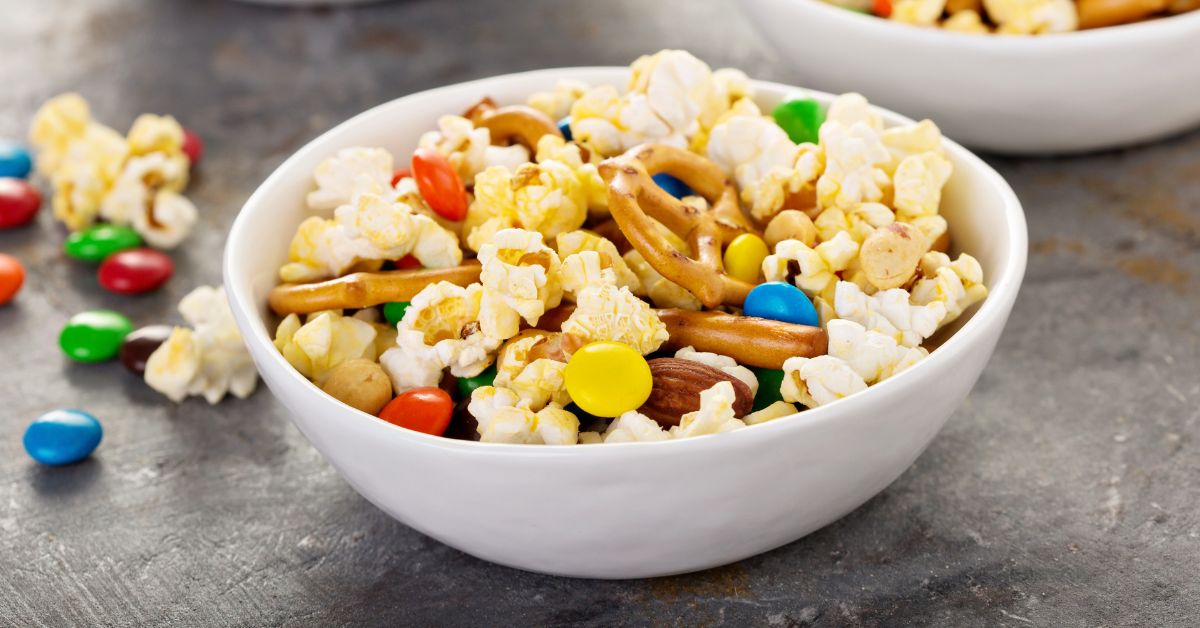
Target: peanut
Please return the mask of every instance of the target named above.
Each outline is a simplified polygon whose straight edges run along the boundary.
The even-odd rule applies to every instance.
[[[816,243],[817,231],[811,218],[802,211],[790,209],[779,212],[769,223],[764,232],[764,239],[768,246],[773,250],[778,243],[785,240],[799,240],[809,247],[813,247]]]
[[[926,251],[926,236],[918,229],[906,223],[898,222],[877,229],[865,239],[860,249],[859,259],[862,270],[872,285],[881,290],[900,287],[906,284],[913,275],[922,256]]]
[[[381,366],[374,361],[360,358],[346,361],[333,368],[330,372],[322,388],[327,394],[352,407],[375,416],[392,398],[392,383]]]

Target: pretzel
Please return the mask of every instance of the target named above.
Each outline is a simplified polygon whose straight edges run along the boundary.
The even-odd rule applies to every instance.
[[[736,190],[716,164],[685,149],[659,144],[643,144],[601,163],[599,170],[609,188],[609,210],[627,239],[660,274],[688,290],[706,306],[712,308],[723,304],[740,306],[754,285],[731,277],[723,272],[722,245],[740,234],[754,231],[739,207]],[[652,175],[664,172],[679,178],[710,203],[710,207],[704,210],[686,205],[663,190],[651,179]],[[655,220],[682,237],[691,247],[695,259],[682,256],[664,240],[654,224]]]
[[[487,128],[490,133],[491,143],[498,145],[506,145],[514,141],[522,145],[532,153],[536,152],[538,140],[544,135],[548,134],[563,137],[556,123],[542,112],[524,105],[512,105],[500,107],[489,97],[485,97],[465,112],[464,117],[472,121],[477,128]]]
[[[360,309],[391,302],[409,301],[428,285],[442,281],[465,287],[480,280],[481,266],[477,261],[471,260],[457,267],[446,268],[354,273],[330,280],[305,284],[282,284],[272,289],[269,295],[269,305],[276,314],[285,315],[292,313],[302,314],[331,309]]]
[[[824,329],[761,318],[732,315],[719,312],[701,311],[666,308],[655,311],[668,330],[669,338],[662,348],[676,350],[690,346],[698,351],[715,353],[733,358],[740,364],[771,369],[781,369],[785,360],[792,357],[815,357],[827,353],[827,337]],[[548,331],[557,331],[574,310],[574,305],[564,305],[547,311],[539,320],[535,328]]]
[[[1111,26],[1128,23],[1140,20],[1167,9],[1168,4],[1167,0],[1078,0],[1077,5],[1080,29],[1085,29]]]

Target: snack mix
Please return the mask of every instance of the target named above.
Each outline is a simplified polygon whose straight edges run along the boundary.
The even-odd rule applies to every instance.
[[[839,400],[907,369],[928,355],[925,341],[987,295],[980,264],[968,254],[950,255],[947,222],[939,213],[942,189],[953,172],[938,129],[931,121],[890,128],[859,94],[840,95],[827,108],[798,94],[766,114],[759,108],[751,81],[740,70],[713,70],[685,51],[667,50],[637,59],[626,88],[566,81],[529,97],[527,104],[499,105],[485,98],[462,114],[442,116],[402,167],[381,147],[346,148],[318,165],[307,203],[313,213],[296,230],[269,305],[281,318],[274,341],[285,360],[333,397],[392,423],[428,433],[493,442],[557,445],[667,440],[736,430]],[[205,389],[200,381],[151,380],[183,340],[174,335],[147,364],[146,381],[173,396]]]
[[[1183,13],[1200,8],[1200,0],[826,0],[831,3],[850,10],[869,14],[903,23],[971,34],[1038,35],[1114,26]]]

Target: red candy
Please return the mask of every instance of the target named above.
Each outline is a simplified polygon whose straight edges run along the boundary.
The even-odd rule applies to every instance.
[[[394,398],[381,410],[379,417],[387,422],[416,431],[439,436],[445,432],[450,422],[454,409],[454,402],[448,393],[438,387],[422,387],[407,391]]]
[[[0,252],[0,306],[8,303],[16,294],[22,286],[25,274],[23,266],[17,258]]]
[[[892,0],[873,0],[872,5],[872,12],[879,17],[888,18],[892,13],[893,7]]]
[[[39,191],[23,179],[4,177],[0,179],[0,230],[23,225],[32,220],[40,206],[42,198]]]
[[[444,218],[455,221],[462,220],[467,215],[468,201],[466,190],[457,173],[445,157],[433,149],[419,148],[414,152],[411,162],[412,175],[423,198],[435,212]]]
[[[395,264],[397,269],[404,270],[417,269],[422,268],[421,262],[413,255],[409,254],[397,260]]]
[[[410,178],[412,175],[410,170],[406,169],[395,169],[391,182],[393,187],[401,180],[405,178]]]
[[[147,248],[138,248],[118,252],[108,257],[100,266],[97,275],[100,285],[111,292],[128,295],[145,293],[160,288],[173,275],[173,263],[170,257],[159,251]]]
[[[184,137],[182,145],[182,150],[193,167],[200,161],[204,150],[203,143],[197,134],[191,130],[186,128],[184,130]]]

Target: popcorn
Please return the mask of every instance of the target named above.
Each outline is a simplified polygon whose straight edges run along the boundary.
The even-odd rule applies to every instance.
[[[692,361],[712,367],[734,377],[748,385],[752,396],[756,395],[759,387],[759,383],[754,373],[749,369],[740,365],[732,358],[714,353],[697,351],[689,345],[677,351],[674,357]]]
[[[560,137],[548,134],[541,137],[538,142],[536,157],[538,163],[552,161],[560,163],[572,170],[586,197],[589,214],[596,217],[608,215],[608,189],[595,164],[584,160],[580,145],[567,141]],[[597,156],[588,154],[593,158]]]
[[[742,422],[748,426],[762,423],[798,413],[799,409],[795,405],[782,401],[776,401],[767,407],[752,413],[746,415],[742,418]]]
[[[988,34],[991,32],[989,27],[984,23],[981,15],[973,9],[965,9],[954,13],[949,17],[942,21],[941,27],[948,31],[970,34]]]
[[[941,197],[941,190],[949,178],[952,171],[952,165],[946,158],[935,152],[928,152],[906,157],[897,166],[893,179],[894,193],[893,202],[900,220],[923,216],[930,216],[938,213]]]
[[[473,122],[463,117],[454,115],[443,115],[438,120],[439,130],[427,132],[421,136],[418,143],[420,147],[434,150],[446,157],[465,185],[472,185],[476,174],[492,166],[502,166],[511,171],[529,161],[529,152],[523,146],[517,145],[503,147],[491,145],[490,131],[486,128],[476,128]]]
[[[519,229],[507,229],[497,232],[489,243],[479,248],[479,260],[482,265],[480,281],[489,294],[496,294],[510,308],[515,311],[530,325],[535,325],[545,310],[558,306],[562,298],[562,286],[560,272],[560,260],[556,252],[542,243],[542,236],[538,232]],[[516,334],[516,329],[502,334],[506,337]]]
[[[943,153],[942,138],[939,128],[931,121],[926,119],[917,123],[893,127],[884,130],[881,135],[883,143],[891,153],[892,157],[885,169],[889,174],[893,174],[901,161],[906,157],[923,153]]]
[[[732,382],[721,381],[700,393],[700,409],[683,415],[679,425],[671,428],[670,433],[673,438],[683,438],[731,431],[746,427],[745,423],[735,417],[733,406],[736,396]]]
[[[818,146],[810,144],[797,145],[791,142],[785,131],[770,119],[758,116],[735,116],[714,127],[707,144],[708,156],[737,182],[742,202],[750,206],[751,215],[764,221],[780,210],[787,196],[815,184],[824,166],[822,154]]]
[[[182,150],[184,138],[183,127],[172,116],[160,116],[153,114],[142,114],[134,122],[127,136],[131,156],[141,156],[158,153],[170,158],[181,157],[187,162]],[[184,184],[179,185],[178,190],[182,189],[186,183],[186,167],[184,173]]]
[[[604,442],[603,437],[599,432],[591,431],[586,431],[578,433],[578,444],[600,444]]]
[[[194,205],[179,193],[187,183],[188,160],[182,153],[170,157],[166,152],[152,152],[128,159],[121,174],[101,203],[99,216],[113,224],[130,225],[152,246],[165,249],[174,248],[188,235],[198,219],[198,213]]]
[[[830,105],[826,113],[826,120],[835,122],[847,127],[857,123],[861,123],[874,130],[883,131],[883,120],[873,109],[865,97],[857,93],[850,92],[838,95]]]
[[[1070,0],[984,0],[983,5],[992,21],[998,24],[996,33],[1022,35],[1066,32],[1078,30],[1078,15],[1075,4]]]
[[[393,176],[393,156],[385,150],[378,148],[353,147],[339,150],[335,155],[322,161],[313,173],[318,188],[307,195],[307,202],[310,208],[317,211],[327,211],[352,202],[356,194],[363,192],[379,194],[391,188],[391,180]]]
[[[587,92],[590,87],[585,82],[573,80],[559,80],[550,91],[534,92],[527,100],[527,104],[545,114],[554,120],[558,120],[568,115],[574,102]]]
[[[852,283],[843,281],[838,283],[835,290],[834,305],[838,317],[858,324],[871,331],[883,334],[905,347],[916,347],[936,330],[946,317],[947,311],[945,304],[938,300],[916,304],[910,303],[910,295],[905,289],[897,288],[881,291],[873,295],[866,295],[860,287]]]
[[[309,314],[303,326],[296,314],[289,314],[277,327],[274,343],[284,357],[299,372],[320,385],[333,368],[348,360],[361,358],[374,360],[376,356],[376,337],[378,332],[373,325],[357,318],[343,316],[340,312],[331,310]]]
[[[37,150],[37,170],[42,176],[51,177],[60,168],[71,143],[84,135],[87,128],[92,124],[88,103],[78,93],[68,93],[54,97],[42,105],[34,115],[29,135],[30,144]]]
[[[844,361],[829,354],[812,358],[796,357],[790,358],[783,363],[784,377],[781,389],[781,395],[784,401],[800,403],[810,408],[824,405],[866,389],[868,384]]]
[[[612,421],[603,436],[603,443],[642,442],[648,442],[669,440],[672,436],[655,421],[635,411],[628,411]]]
[[[577,293],[577,308],[562,325],[562,333],[575,335],[586,342],[605,341],[621,342],[629,345],[644,355],[657,350],[668,338],[667,328],[648,304],[637,297],[627,288],[609,285],[598,285],[585,288]]]
[[[617,279],[608,257],[603,256],[595,251],[583,251],[565,257],[561,267],[562,285],[567,300],[573,300],[578,292],[589,285],[617,285]]]
[[[640,293],[644,293],[658,308],[678,308],[698,311],[702,309],[702,305],[698,298],[681,286],[665,278],[652,267],[636,249],[632,249],[625,254],[623,258],[628,267],[636,274],[641,285]]]
[[[972,305],[984,299],[989,291],[983,283],[983,272],[978,260],[967,254],[960,254],[957,260],[951,262],[948,255],[938,252],[931,252],[923,255],[919,268],[922,279],[917,281],[912,290],[912,302],[930,307],[943,305],[947,315],[939,321],[942,326],[954,320]]]
[[[813,222],[821,242],[825,242],[833,239],[843,232],[860,245],[876,228],[883,227],[896,221],[892,210],[885,205],[878,203],[863,203],[851,208],[830,207],[822,211]]]
[[[946,0],[899,0],[895,3],[890,19],[904,23],[923,26],[931,26],[936,24],[945,10]]]
[[[551,404],[536,412],[521,403],[512,391],[499,387],[485,386],[474,390],[467,410],[476,418],[482,442],[525,444],[569,445],[578,442],[579,422],[574,415],[557,404]]]
[[[888,378],[915,364],[929,354],[925,349],[918,347],[908,347],[898,344],[894,338],[876,331],[869,331],[861,325],[850,320],[836,319],[829,322],[826,328],[829,341],[828,355],[842,360],[852,368],[867,384],[873,384]]]
[[[249,396],[256,388],[258,375],[233,318],[223,287],[214,288],[202,285],[186,295],[179,304],[179,311],[192,328],[176,327],[166,341],[148,357],[144,377],[146,383],[175,402],[180,402],[187,395],[203,395],[210,404],[217,404],[228,392],[241,399]]]
[[[884,198],[884,191],[891,182],[884,167],[890,162],[891,154],[883,143],[878,130],[866,121],[858,121],[848,125],[839,122],[835,119],[829,119],[819,128],[820,144],[825,156],[825,169],[818,179],[816,189],[819,207],[852,207],[867,202],[877,202]]]
[[[524,164],[513,173],[502,167],[491,167],[477,175],[475,183],[475,200],[471,203],[462,231],[467,234],[467,245],[477,252],[501,230],[513,227],[537,231],[548,239],[567,231],[578,229],[587,217],[588,192],[571,166],[554,160],[548,160],[535,164]]]
[[[440,282],[426,287],[413,298],[398,327],[397,345],[400,351],[389,350],[382,363],[398,392],[424,384],[412,384],[414,380],[429,381],[432,367],[436,366],[438,370],[448,367],[455,377],[475,377],[492,363],[494,354],[504,339],[485,334],[483,322],[486,316],[481,312],[485,290],[481,284],[474,284],[465,288],[446,282]]]
[[[539,334],[532,334],[527,336],[516,338],[504,345],[497,360],[497,374],[494,381],[495,386],[509,389],[516,393],[523,404],[535,410],[539,410],[552,402],[564,407],[571,402],[570,397],[566,390],[564,375],[566,363],[544,358],[529,361],[529,351],[536,345],[546,341],[546,336]]]
[[[762,269],[767,281],[791,281],[811,297],[821,297],[832,301],[832,290],[839,280],[837,273],[846,270],[858,254],[859,245],[845,232],[839,232],[835,237],[811,248],[796,240],[786,240],[777,244],[773,254],[764,259]],[[792,277],[795,268],[788,268],[794,263],[798,268],[798,274]]]
[[[595,251],[599,257],[601,267],[611,269],[617,286],[627,287],[636,294],[641,290],[641,282],[638,276],[621,256],[615,244],[605,238],[588,231],[577,230],[560,234],[556,238],[556,246],[559,254],[564,260],[564,266],[567,258],[575,254],[586,251]]]
[[[57,167],[51,174],[54,192],[52,203],[54,216],[75,232],[91,225],[98,216],[104,198],[117,178],[128,154],[128,145],[123,137],[113,130],[100,124],[88,124],[82,134],[70,141],[60,161],[56,156]]]

